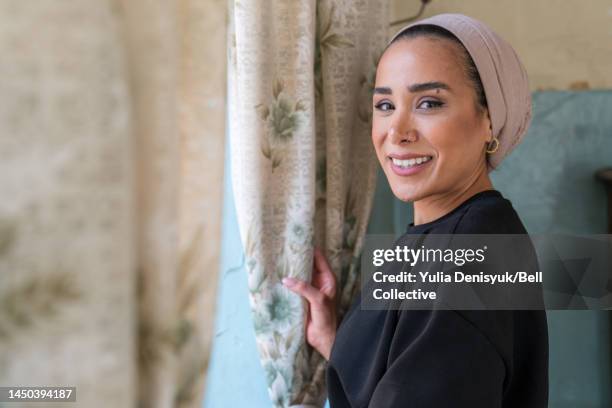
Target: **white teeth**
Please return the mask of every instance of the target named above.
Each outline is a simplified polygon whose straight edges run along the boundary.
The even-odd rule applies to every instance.
[[[409,167],[423,163],[428,161],[433,157],[429,156],[425,156],[421,157],[418,157],[418,158],[402,160],[394,158],[392,158],[393,163],[397,166],[404,167]]]

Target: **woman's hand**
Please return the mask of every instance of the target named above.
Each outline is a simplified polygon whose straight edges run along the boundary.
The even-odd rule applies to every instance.
[[[309,308],[306,320],[306,341],[322,355],[325,359],[329,360],[337,329],[336,294],[336,278],[323,254],[315,246],[313,269],[311,284],[302,280],[287,277],[282,280],[284,285],[290,290],[304,297],[309,303]]]

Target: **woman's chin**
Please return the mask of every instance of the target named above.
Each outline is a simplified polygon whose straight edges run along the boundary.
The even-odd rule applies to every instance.
[[[413,202],[418,200],[422,195],[419,191],[411,188],[409,189],[400,187],[398,188],[391,188],[396,198],[403,202]]]

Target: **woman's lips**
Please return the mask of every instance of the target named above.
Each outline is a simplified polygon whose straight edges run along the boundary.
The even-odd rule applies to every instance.
[[[416,159],[414,164],[407,167],[394,163],[393,158],[389,157],[388,158],[392,171],[396,174],[400,176],[406,176],[415,174],[419,172],[425,168],[433,160],[433,156],[425,156],[429,159],[420,163],[416,163]],[[407,164],[404,160],[402,164]]]

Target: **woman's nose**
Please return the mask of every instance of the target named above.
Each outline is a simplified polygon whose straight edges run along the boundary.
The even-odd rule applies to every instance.
[[[395,144],[399,144],[409,142],[415,142],[417,139],[417,133],[415,129],[406,121],[401,122],[397,121],[391,125],[388,132],[388,136],[391,142]]]

